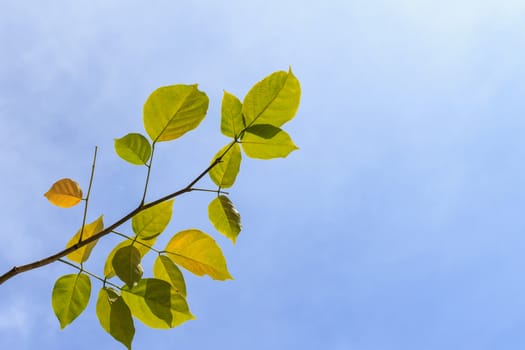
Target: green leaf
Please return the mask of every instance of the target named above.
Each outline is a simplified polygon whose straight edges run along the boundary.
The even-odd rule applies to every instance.
[[[160,279],[166,281],[172,285],[177,291],[177,292],[186,297],[186,287],[183,275],[179,268],[167,257],[163,255],[159,255],[155,261],[153,269],[153,273],[155,278]]]
[[[102,215],[91,223],[85,225],[83,229],[78,230],[76,234],[71,238],[66,247],[66,249],[78,243],[81,236],[83,241],[93,236],[103,230],[104,226],[103,221],[103,215]],[[67,255],[67,259],[68,258],[73,261],[78,263],[82,263],[88,260],[92,250],[98,241],[96,240]]]
[[[125,345],[130,350],[135,331],[135,328],[130,309],[126,304],[121,296],[114,290],[110,288],[105,287],[100,290],[98,297],[96,308],[96,314],[103,329],[115,339]]]
[[[148,140],[142,135],[138,133],[130,133],[125,136],[119,139],[115,139],[115,150],[118,155],[123,159],[128,162],[132,164],[139,165],[145,165],[149,159],[151,155],[151,146]]]
[[[293,142],[289,135],[283,130],[267,124],[257,125],[247,128],[242,140],[242,148],[248,157],[262,159],[271,159],[279,157],[286,158],[290,152],[299,149]]]
[[[256,124],[246,129],[246,132],[249,133],[253,134],[261,138],[266,139],[271,139],[273,138],[283,130],[275,126],[268,124]]]
[[[201,276],[205,274],[216,280],[222,280],[233,279],[227,269],[226,262],[221,250],[213,238],[201,231],[196,229],[188,229],[180,232],[173,236],[166,246],[165,251],[170,259],[175,263],[183,267],[196,275]]]
[[[158,279],[146,278],[141,280],[135,287],[131,288],[124,286],[122,290],[122,295],[127,304],[130,308],[133,315],[146,325],[153,328],[162,328],[160,329],[172,328],[194,318],[189,309],[185,298],[180,294],[168,282]]]
[[[119,249],[123,247],[132,245],[133,241],[126,239],[118,244],[110,253],[107,258],[105,263],[104,270],[104,276],[107,278],[111,278],[116,275],[112,264],[113,258],[115,254]],[[150,247],[154,245],[157,239],[155,238],[148,240],[143,240],[139,238],[135,238],[137,244],[134,244],[135,248],[139,251],[141,255],[141,259],[150,251]]]
[[[146,240],[154,238],[161,234],[165,229],[171,220],[173,204],[174,200],[170,200],[168,201],[162,202],[152,207],[142,211],[135,215],[132,219],[132,229],[139,238]]]
[[[253,124],[270,124],[278,127],[291,120],[296,114],[299,104],[301,92],[299,81],[295,77],[290,69],[288,72],[281,71],[273,73],[261,81],[255,84],[245,97],[242,107],[242,112],[245,118],[245,122],[249,127]]]
[[[141,263],[141,256],[140,252],[136,247],[132,245],[128,245],[119,249],[115,254],[112,261],[113,268],[117,276],[130,287],[134,287],[141,278],[143,274],[143,269]]]
[[[144,126],[149,136],[154,142],[175,140],[187,132],[196,128],[204,118],[208,108],[209,100],[205,93],[198,90],[196,85],[174,85],[159,88],[152,93],[148,98],[144,106],[143,113]]]
[[[64,208],[68,208],[74,206],[79,203],[82,199],[83,194],[81,189],[78,183],[73,180],[68,178],[57,180],[52,186],[44,195],[51,203],[59,207]]]
[[[233,205],[233,204],[227,196],[221,195],[210,202],[208,209],[209,218],[216,229],[230,239],[235,243],[236,239],[242,228],[240,220],[240,215]]]
[[[81,273],[77,274],[71,274],[60,277],[55,284],[52,293],[52,307],[60,323],[61,328],[64,328],[74,320],[84,311],[88,304],[91,291],[91,282],[89,278],[86,274]]]
[[[240,169],[240,165],[242,157],[239,145],[235,143],[228,152],[224,153],[230,146],[230,144],[223,147],[213,158],[212,163],[219,157],[224,154],[222,160],[209,171],[209,175],[213,182],[218,186],[222,188],[228,188],[233,186]]]
[[[246,127],[242,115],[242,105],[239,99],[235,96],[225,91],[222,101],[221,112],[221,132],[226,136],[234,138],[237,138],[242,130]]]

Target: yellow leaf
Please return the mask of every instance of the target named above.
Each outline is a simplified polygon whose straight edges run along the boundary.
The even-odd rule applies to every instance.
[[[290,153],[298,148],[287,133],[282,129],[266,124],[258,124],[246,129],[246,132],[242,140],[242,146],[245,153],[248,157],[260,159],[271,159],[279,157],[285,158]]]
[[[205,117],[208,107],[209,101],[207,95],[203,92],[197,89],[197,85],[178,85],[161,87],[154,91],[148,98],[144,106],[143,113],[144,126],[148,134],[153,142],[168,141],[173,140],[196,128]]]
[[[213,279],[218,280],[234,279],[227,270],[226,262],[221,250],[213,238],[201,231],[196,229],[188,229],[180,232],[173,236],[166,246],[165,251],[170,259],[175,263],[183,267],[189,271],[199,276],[207,274]]]
[[[212,163],[216,161],[216,159],[222,155],[224,155],[221,161],[217,164],[209,171],[209,175],[214,183],[218,186],[222,188],[227,188],[232,187],[234,183],[237,175],[238,175],[242,158],[240,148],[236,142],[227,153],[224,152],[231,146],[229,144],[225,146],[216,154],[212,160]]]
[[[68,208],[73,206],[79,203],[82,199],[83,194],[81,189],[78,183],[73,180],[68,178],[63,179],[59,180],[53,184],[49,191],[44,194],[47,199],[53,204],[59,207]]]
[[[183,274],[178,267],[174,264],[172,260],[167,257],[163,255],[158,255],[155,261],[153,269],[153,273],[155,278],[163,280],[167,282],[173,286],[179,294],[180,294],[186,298],[186,287]]]
[[[142,211],[132,217],[132,228],[136,235],[141,239],[148,240],[158,236],[165,230],[171,219],[174,199],[168,201],[162,202],[152,207]]]
[[[242,113],[242,105],[238,98],[231,94],[224,90],[224,93],[221,109],[221,132],[228,137],[237,138],[242,130],[246,128],[243,118]]]
[[[82,233],[82,240],[86,240],[88,238],[93,236],[103,230],[104,226],[103,221],[103,215],[99,216],[95,221],[84,226],[83,231],[82,228],[78,230],[76,234],[71,238],[66,247],[68,248],[78,243]],[[67,255],[68,258],[73,261],[79,263],[85,262],[88,258],[97,241],[94,241]]]
[[[251,126],[257,124],[270,124],[279,127],[292,119],[295,115],[299,105],[301,93],[300,83],[289,68],[289,72],[280,71],[273,73],[254,85],[247,94],[242,104],[242,115],[244,116],[246,125]]]

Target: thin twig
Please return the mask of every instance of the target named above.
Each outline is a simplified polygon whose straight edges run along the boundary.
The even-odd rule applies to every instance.
[[[82,225],[79,237],[79,241],[77,242],[82,242],[83,234],[85,226],[89,201],[91,189],[94,176],[95,167],[96,163],[96,159],[98,147],[96,145],[95,147],[94,155],[93,159],[91,172],[89,184],[87,194],[85,199],[85,203],[83,217]]]
[[[77,269],[81,272],[85,273],[99,280],[105,284],[108,284],[120,290],[122,288],[121,287],[113,283],[108,281],[105,279],[90,272],[86,270],[82,267],[80,267],[70,262],[63,259],[57,259],[57,261],[61,262]]]
[[[146,180],[144,190],[143,196],[141,201],[141,205],[143,205],[145,201],[146,196],[149,182],[152,164],[155,148],[155,142],[152,143],[152,148],[149,164],[146,165],[148,169],[147,172]]]

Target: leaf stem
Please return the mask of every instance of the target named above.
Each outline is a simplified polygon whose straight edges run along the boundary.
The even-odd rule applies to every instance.
[[[208,192],[216,193],[221,194],[229,195],[229,192],[223,191],[222,191],[219,186],[219,189],[217,190],[206,189],[198,188],[193,188],[193,191]]]
[[[95,148],[92,165],[91,173],[90,178],[87,195],[86,194],[83,216],[82,225],[79,237],[79,241],[77,242],[81,242],[82,240],[84,230],[86,221],[88,206],[90,195],[91,190],[93,181],[95,168],[96,164],[96,159],[98,148],[96,145]]]
[[[99,280],[105,284],[108,284],[120,290],[122,288],[121,287],[113,283],[106,280],[106,279],[92,273],[86,270],[81,266],[80,267],[66,260],[62,259],[57,259],[57,261],[61,262],[74,268],[80,271],[80,273],[85,273]]]
[[[127,235],[114,230],[111,232],[113,233],[127,239],[146,247],[155,252],[159,254],[161,253],[161,252],[153,247],[138,240],[137,241],[137,237],[134,238]]]

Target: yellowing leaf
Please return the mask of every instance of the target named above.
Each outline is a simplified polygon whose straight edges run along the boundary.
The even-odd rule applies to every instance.
[[[209,218],[216,229],[234,242],[241,230],[240,214],[235,208],[229,198],[223,195],[221,195],[210,202],[208,209]]]
[[[81,273],[77,274],[71,274],[60,277],[55,284],[52,293],[52,307],[60,323],[62,329],[68,325],[82,313],[86,307],[89,301],[91,290],[91,283],[89,278],[86,274]]]
[[[293,118],[297,111],[299,104],[301,92],[299,81],[295,77],[290,69],[288,72],[281,71],[275,72],[253,86],[244,99],[242,107],[242,112],[245,118],[246,125],[250,126],[253,124],[270,124],[279,127]]]
[[[139,165],[145,165],[149,159],[151,155],[151,146],[148,140],[142,135],[138,133],[130,133],[121,138],[115,140],[115,150],[118,155],[123,159],[132,164]]]
[[[166,246],[165,251],[170,259],[175,263],[183,267],[189,271],[199,276],[206,274],[210,276],[212,279],[219,280],[233,279],[227,269],[226,262],[221,250],[213,238],[201,231],[196,229],[191,229],[182,231],[173,236]]]
[[[105,263],[104,270],[104,276],[107,278],[111,278],[115,276],[115,272],[112,264],[113,258],[116,252],[121,248],[126,246],[130,246],[134,241],[126,239],[118,244],[110,253],[107,258]],[[136,238],[135,248],[137,248],[141,255],[141,259],[150,251],[150,247],[155,244],[156,238],[148,240],[143,240],[139,238]]]
[[[160,279],[166,281],[172,285],[177,291],[177,292],[186,297],[186,287],[183,275],[179,268],[167,257],[163,255],[159,255],[155,261],[153,271],[155,278]]]
[[[262,125],[254,125],[246,130],[242,140],[242,148],[248,157],[262,159],[270,159],[280,157],[285,158],[290,153],[298,148],[287,133],[281,129],[270,125],[264,124]]]
[[[163,329],[175,327],[189,320],[194,319],[194,317],[189,310],[187,303],[184,297],[180,294],[167,282],[159,279],[149,278],[142,279],[135,287],[131,288],[124,286],[122,290],[122,295],[133,315],[146,325],[153,328],[159,328]]]
[[[219,157],[224,154],[224,155],[221,161],[216,165],[209,171],[209,175],[213,182],[218,186],[222,188],[227,188],[232,187],[234,183],[237,176],[239,172],[241,160],[241,153],[239,145],[236,142],[226,154],[223,153],[231,146],[229,145],[225,146],[216,154],[212,160],[212,162]]]
[[[108,333],[115,339],[125,345],[130,350],[135,331],[135,328],[130,309],[126,304],[121,296],[116,293],[113,289],[105,287],[100,290],[98,297],[96,308],[96,313],[100,323],[104,330]]]
[[[198,90],[196,85],[174,85],[159,88],[152,93],[148,98],[144,106],[143,113],[144,126],[149,136],[154,142],[161,141],[169,141],[178,138],[187,132],[197,127],[204,118],[208,108],[209,100],[205,93]]]
[[[131,288],[140,280],[143,274],[143,269],[141,263],[141,255],[139,250],[133,245],[129,245],[121,248],[116,252],[113,258],[112,262],[113,268],[117,276]]]
[[[242,130],[246,127],[242,115],[242,105],[239,99],[235,96],[225,91],[222,101],[221,110],[221,132],[226,136],[234,138],[237,138]]]
[[[168,201],[162,202],[152,207],[142,211],[135,215],[132,219],[132,228],[136,235],[141,239],[148,240],[157,236],[163,232],[171,220],[173,204],[174,200],[170,200]]]
[[[79,203],[82,199],[83,194],[81,189],[78,183],[73,180],[68,178],[64,178],[55,182],[49,190],[44,194],[47,199],[53,204],[59,207],[68,208],[73,206]]]
[[[76,233],[68,243],[66,247],[68,248],[78,243],[82,234],[82,240],[86,240],[88,238],[93,236],[103,230],[104,226],[103,221],[103,215],[102,215],[91,223],[87,224]],[[68,258],[73,261],[79,263],[83,263],[88,259],[91,252],[98,240],[90,243],[67,255]]]

